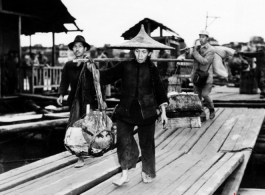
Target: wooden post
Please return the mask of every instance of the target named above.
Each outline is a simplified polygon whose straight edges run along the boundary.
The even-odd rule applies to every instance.
[[[150,37],[150,23],[148,21],[147,26],[147,32]]]
[[[55,55],[55,32],[52,32],[52,66],[55,66],[55,58],[56,60]]]
[[[29,39],[30,43],[29,48],[29,52],[32,53],[32,42],[31,35],[29,35]]]
[[[21,26],[22,28],[21,23],[21,16],[18,16],[18,51],[19,65],[18,63],[19,67],[19,70],[20,70],[21,70],[22,66],[22,58],[21,43]],[[22,92],[23,88],[23,76],[21,79],[21,74],[18,75],[19,79],[18,77],[19,85],[19,89],[20,93]],[[18,71],[20,72],[21,72],[21,71]]]
[[[31,82],[30,86],[31,90],[30,88],[31,94],[34,94],[34,64],[32,64],[31,67],[31,81],[28,82]]]
[[[2,83],[1,85],[2,77],[2,64],[1,57],[3,54],[2,49],[0,48],[0,97],[2,97],[2,88],[1,90]],[[0,47],[2,47],[3,47],[2,40],[2,36],[3,36],[1,32],[1,28],[0,31]],[[0,12],[2,9],[2,0],[0,0]],[[0,20],[0,25],[1,23],[1,18]]]
[[[164,36],[163,35],[163,30],[161,26],[160,27],[160,37]]]

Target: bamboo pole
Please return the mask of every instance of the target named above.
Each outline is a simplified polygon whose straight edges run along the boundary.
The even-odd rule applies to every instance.
[[[92,59],[96,62],[116,62],[129,61],[133,59],[131,58],[103,58],[99,59],[95,58],[97,59]],[[151,59],[151,61],[156,62],[177,62],[186,63],[190,63],[192,64],[187,64],[191,66],[192,66],[194,61],[189,59],[184,60],[172,59]],[[87,59],[77,59],[74,61],[87,61]],[[186,65],[179,65],[182,66],[188,66]]]

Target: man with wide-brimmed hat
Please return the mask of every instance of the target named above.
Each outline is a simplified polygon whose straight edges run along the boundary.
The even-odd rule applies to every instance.
[[[57,100],[58,104],[62,106],[63,97],[68,94],[68,89],[70,84],[71,89],[67,100],[69,106],[71,110],[69,119],[68,126],[72,125],[73,123],[86,113],[86,105],[89,104],[91,109],[96,109],[97,107],[96,94],[93,81],[93,76],[91,72],[87,70],[87,69],[83,62],[76,62],[76,59],[88,58],[84,53],[90,49],[90,45],[86,42],[84,37],[80,35],[77,35],[74,40],[74,41],[68,44],[69,49],[72,50],[75,56],[75,59],[67,62],[63,68],[62,73],[61,81],[59,89],[59,93],[60,95]],[[80,167],[84,165],[83,157],[80,157],[76,167]],[[88,59],[92,62],[90,58]]]
[[[199,34],[199,40],[196,41],[194,47],[193,52],[192,54],[195,60],[195,61],[191,75],[192,82],[194,79],[195,71],[198,69],[209,73],[206,83],[202,85],[197,86],[199,85],[194,84],[194,92],[198,94],[199,98],[201,99],[203,98],[206,104],[206,105],[210,112],[210,114],[209,118],[212,119],[215,117],[215,111],[213,102],[209,96],[210,93],[212,89],[213,83],[213,65],[212,65],[214,58],[215,51],[214,47],[209,44],[209,32],[205,30],[201,30]],[[205,113],[204,110],[201,117],[203,118],[205,117]]]
[[[120,101],[116,109],[117,129],[117,152],[122,171],[121,177],[112,183],[116,185],[120,186],[129,181],[128,173],[128,169],[133,168],[136,166],[139,156],[139,152],[137,144],[133,136],[135,127],[138,126],[139,145],[140,143],[142,166],[142,176],[143,182],[148,183],[152,182],[152,178],[156,177],[155,162],[155,142],[154,144],[155,122],[158,118],[156,108],[160,107],[161,113],[162,111],[161,118],[162,123],[167,124],[167,119],[165,109],[168,99],[157,69],[150,59],[153,49],[175,49],[158,42],[149,37],[142,26],[140,31],[136,37],[118,46],[112,46],[112,48],[121,49],[132,49],[135,57],[131,60],[122,62],[111,68],[104,71],[100,71],[100,80],[103,85],[108,84],[120,79],[122,83],[122,92]],[[88,69],[90,69],[90,65],[88,63]]]

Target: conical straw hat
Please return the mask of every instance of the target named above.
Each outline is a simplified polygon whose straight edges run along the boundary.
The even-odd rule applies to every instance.
[[[156,41],[147,35],[147,34],[144,29],[144,25],[141,25],[141,28],[138,34],[134,38],[119,45],[113,46],[111,46],[111,48],[120,49],[132,49],[137,48],[154,49],[171,49],[171,50],[175,49],[175,48],[162,44]]]

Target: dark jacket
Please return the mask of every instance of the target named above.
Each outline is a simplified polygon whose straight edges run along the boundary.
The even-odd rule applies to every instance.
[[[60,85],[59,90],[59,94],[62,95],[67,95],[69,86],[70,84],[71,89],[67,100],[70,107],[71,107],[74,99],[80,74],[83,66],[83,62],[80,66],[77,67],[77,63],[75,63],[72,61],[68,61],[65,65],[62,71],[62,76]],[[84,105],[85,104],[90,104],[91,108],[94,109],[97,107],[96,94],[94,85],[93,81],[93,77],[92,73],[85,68],[85,72],[84,72],[86,80],[82,85],[83,90],[79,90],[78,98],[84,97],[85,99]],[[81,93],[86,93],[84,94]]]
[[[117,80],[121,79],[122,83],[122,92],[121,99],[116,111],[119,115],[127,117],[134,117],[130,115],[131,105],[133,100],[137,100],[140,106],[142,117],[143,119],[147,119],[156,115],[156,107],[159,105],[168,101],[166,94],[157,69],[152,62],[148,61],[144,63],[140,64],[135,60],[130,61],[122,62],[118,64],[114,67],[104,71],[100,71],[100,81],[103,85],[111,83]],[[153,87],[152,80],[150,72],[150,66],[152,67],[154,88]],[[153,88],[155,92],[155,96],[153,92]]]

